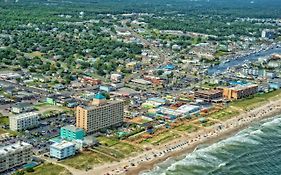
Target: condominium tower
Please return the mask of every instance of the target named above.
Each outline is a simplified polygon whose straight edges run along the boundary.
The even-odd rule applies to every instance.
[[[102,94],[98,93],[93,100],[91,105],[87,106],[78,106],[76,112],[76,126],[80,128],[82,128],[88,133],[92,133],[101,129],[102,129],[120,124],[123,122],[124,114],[124,105],[123,101],[112,101],[106,100],[104,96]]]
[[[7,146],[4,146],[0,147],[0,173],[10,169],[24,164],[29,163],[32,161],[32,145],[29,144],[24,142],[16,142],[18,143],[11,144]]]
[[[39,125],[39,117],[38,113],[34,112],[28,112],[30,113],[25,113],[9,117],[9,125],[11,130],[16,131],[20,131],[31,128],[35,127]]]

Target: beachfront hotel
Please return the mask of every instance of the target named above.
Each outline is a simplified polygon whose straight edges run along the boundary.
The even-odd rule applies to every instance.
[[[223,88],[223,96],[228,99],[239,99],[243,98],[256,94],[258,91],[258,85],[252,84],[248,84],[246,85],[238,85],[234,87],[229,87]]]
[[[98,93],[95,97],[90,105],[86,106],[78,106],[76,110],[76,127],[81,128],[82,128],[88,133],[92,133],[105,128],[112,126],[118,125],[122,123],[124,118],[124,103],[125,102],[116,100],[114,101],[108,101],[102,94]]]
[[[39,114],[35,112],[28,112],[30,113],[25,113],[9,117],[9,126],[11,130],[16,131],[20,131],[31,128],[35,127],[39,125]]]
[[[7,146],[0,147],[0,173],[15,167],[29,163],[32,161],[32,149],[33,149],[32,145],[29,144],[24,142],[16,142],[18,143],[11,144]]]

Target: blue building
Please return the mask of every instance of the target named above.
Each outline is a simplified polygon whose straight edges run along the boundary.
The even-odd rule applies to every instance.
[[[101,85],[99,89],[100,89],[100,91],[110,92],[115,90],[115,88],[111,86],[103,85]]]
[[[60,160],[71,156],[75,155],[76,150],[75,148],[75,144],[70,142],[64,141],[63,141],[59,143],[55,143],[50,146],[50,157],[52,157],[56,158]]]
[[[281,81],[278,82],[278,81],[274,82],[269,83],[269,87],[270,89],[274,89],[277,90],[281,88]]]

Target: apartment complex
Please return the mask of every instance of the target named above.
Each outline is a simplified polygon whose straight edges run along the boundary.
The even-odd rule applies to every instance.
[[[67,125],[69,126],[65,126],[60,129],[60,137],[62,138],[70,141],[75,140],[82,140],[84,138],[85,134],[84,130],[82,128],[78,128],[72,125]]]
[[[59,143],[55,143],[50,146],[50,156],[56,158],[60,160],[71,156],[76,154],[75,153],[76,149],[75,148],[75,144],[70,142],[64,141],[63,141]]]
[[[28,163],[32,161],[32,145],[29,144],[24,142],[16,142],[18,143],[11,144],[7,146],[0,147],[0,173],[15,167]]]
[[[239,99],[243,98],[256,94],[258,91],[258,86],[254,84],[249,84],[251,85],[238,85],[234,87],[229,87],[223,88],[223,96],[228,99]]]
[[[35,127],[39,125],[39,114],[35,112],[28,112],[30,113],[25,113],[9,117],[9,125],[11,130],[16,131],[20,131],[31,128]]]
[[[219,90],[199,90],[194,92],[196,93],[194,94],[196,98],[202,99],[209,102],[215,100],[219,99],[223,97],[223,91]]]
[[[88,106],[78,106],[76,112],[76,127],[82,128],[88,133],[92,133],[101,129],[120,124],[123,122],[124,114],[124,105],[123,101],[110,101],[106,100],[104,96],[101,94],[97,94],[92,102],[92,104]]]

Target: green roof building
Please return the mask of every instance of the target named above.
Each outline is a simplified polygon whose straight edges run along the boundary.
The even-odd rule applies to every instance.
[[[70,140],[68,141],[77,140],[81,140],[85,137],[85,133],[83,129],[82,128],[78,128],[72,125],[67,125],[69,126],[65,126],[60,129],[60,137],[63,139]]]

